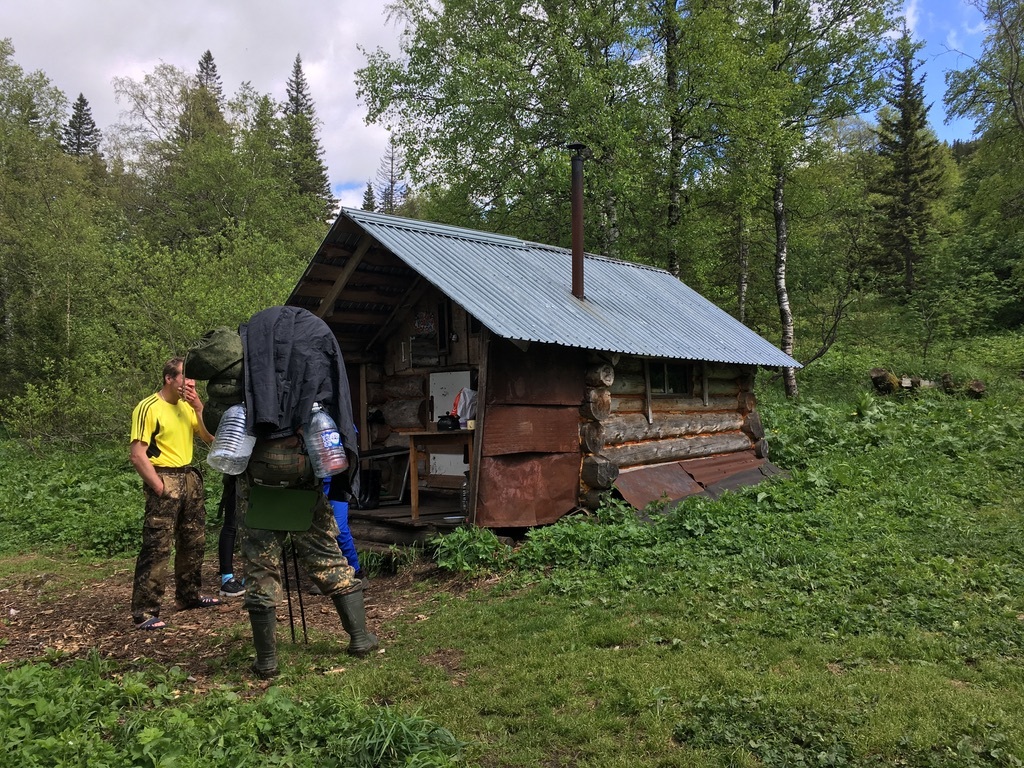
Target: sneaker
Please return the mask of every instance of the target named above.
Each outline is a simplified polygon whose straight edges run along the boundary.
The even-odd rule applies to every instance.
[[[243,595],[245,591],[245,588],[241,581],[236,578],[231,578],[221,584],[219,592],[220,595],[226,597],[235,597]]]

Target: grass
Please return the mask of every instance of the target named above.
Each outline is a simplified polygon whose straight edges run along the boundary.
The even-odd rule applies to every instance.
[[[358,663],[329,658],[337,643],[281,644],[285,674],[267,706],[296,713],[288,727],[298,729],[323,764],[343,760],[327,736],[337,728],[307,704],[331,700],[333,717],[354,722],[379,743],[400,744],[405,763],[501,766],[1018,766],[1024,764],[1024,482],[1020,455],[1024,437],[1023,337],[1010,334],[965,343],[933,369],[904,349],[839,348],[801,375],[802,398],[787,402],[772,384],[758,392],[774,461],[790,470],[791,478],[732,494],[715,503],[694,499],[677,507],[652,510],[652,523],[642,523],[622,504],[608,504],[597,517],[573,517],[534,532],[514,551],[482,531],[446,537],[432,554],[446,569],[490,576],[477,590],[461,596],[440,592],[389,624],[386,653]],[[958,381],[982,377],[989,393],[979,401],[932,392],[883,399],[870,394],[866,371],[877,365],[933,379],[948,369]],[[210,716],[212,699],[183,696],[132,716],[143,734],[172,715],[192,724]],[[4,580],[35,569],[16,557],[0,567]],[[248,718],[274,718],[254,704],[241,710],[239,730],[248,733]],[[259,754],[284,761],[294,745],[289,741]],[[155,671],[144,685],[158,691],[161,681]],[[99,679],[116,680],[118,672],[105,670]]]

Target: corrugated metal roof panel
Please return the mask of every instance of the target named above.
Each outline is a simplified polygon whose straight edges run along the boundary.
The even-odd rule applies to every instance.
[[[351,209],[342,209],[342,215],[354,222],[500,337],[520,341],[536,342],[635,355],[765,366],[799,367],[797,362],[664,270],[589,254],[585,255],[583,301],[571,295],[571,251],[494,234]]]

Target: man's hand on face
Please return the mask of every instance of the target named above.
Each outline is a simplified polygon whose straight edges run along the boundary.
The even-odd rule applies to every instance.
[[[180,391],[180,396],[194,408],[202,404],[196,389],[196,383],[194,379],[184,379],[184,383]]]

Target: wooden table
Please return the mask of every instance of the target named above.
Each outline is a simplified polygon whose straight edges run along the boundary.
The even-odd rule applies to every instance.
[[[418,450],[434,445],[460,445],[468,448],[469,468],[472,472],[474,430],[463,429],[455,430],[433,430],[416,431],[404,433],[409,437],[409,461],[411,516],[413,520],[418,519],[419,509],[419,476],[417,456]]]

